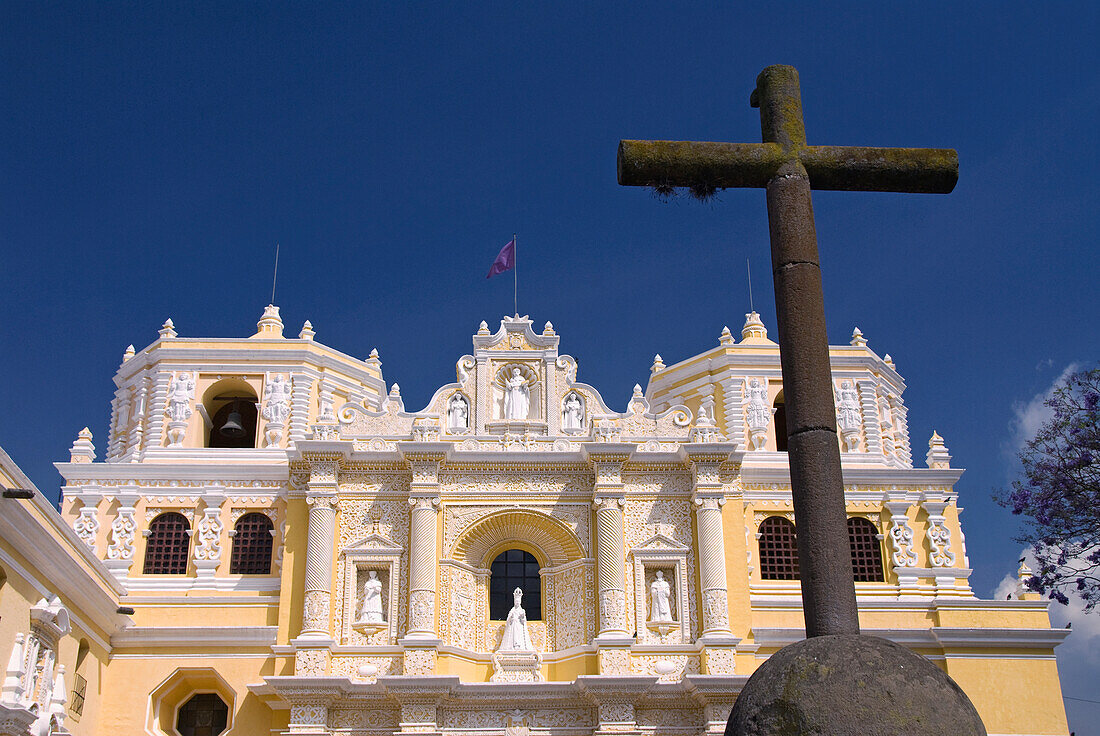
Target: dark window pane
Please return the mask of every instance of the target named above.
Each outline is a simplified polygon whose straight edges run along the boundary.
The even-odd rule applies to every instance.
[[[512,549],[499,554],[490,567],[491,575],[489,588],[490,596],[490,618],[494,620],[505,620],[514,603],[513,592],[516,587],[520,588],[524,594],[522,604],[529,620],[541,620],[541,582],[537,560],[529,553],[518,549]]]
[[[767,580],[799,580],[799,566],[795,525],[783,517],[769,517],[762,522],[759,528],[759,545],[761,578]]]
[[[858,582],[884,582],[884,576],[880,543],[877,534],[877,529],[871,521],[862,518],[855,517],[847,519],[853,574],[854,580]]]
[[[177,717],[176,730],[183,736],[217,736],[225,731],[228,718],[228,707],[217,694],[209,693],[195,695],[181,707]]]

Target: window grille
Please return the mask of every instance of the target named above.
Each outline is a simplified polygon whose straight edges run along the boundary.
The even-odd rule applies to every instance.
[[[228,707],[217,694],[211,693],[193,695],[180,709],[177,718],[176,729],[181,736],[217,736],[225,731],[228,719]]]
[[[852,517],[847,520],[847,525],[850,544],[853,577],[856,582],[884,582],[884,575],[880,540],[878,538],[878,530],[872,522],[864,518]]]
[[[147,574],[185,574],[187,569],[189,545],[190,541],[188,520],[180,513],[171,512],[158,515],[150,525],[150,532],[147,539],[143,572]]]
[[[509,612],[514,605],[513,590],[518,587],[523,590],[522,604],[528,620],[541,620],[541,581],[538,562],[530,553],[517,549],[502,552],[492,563],[489,590],[490,620],[506,620]]]
[[[767,580],[799,580],[799,565],[796,530],[794,524],[783,517],[773,516],[764,520],[759,527],[759,553],[761,578]]]
[[[87,683],[85,678],[79,674],[75,674],[74,683],[70,700],[69,707],[71,713],[76,716],[81,716],[85,700]]]
[[[247,513],[236,522],[232,548],[230,570],[230,574],[256,574],[263,575],[270,574],[273,544],[273,525],[269,517],[261,513]]]

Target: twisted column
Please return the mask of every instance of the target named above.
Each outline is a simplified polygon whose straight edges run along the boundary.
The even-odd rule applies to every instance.
[[[410,499],[410,574],[410,607],[408,637],[435,639],[436,633],[436,541],[438,496],[425,496]]]

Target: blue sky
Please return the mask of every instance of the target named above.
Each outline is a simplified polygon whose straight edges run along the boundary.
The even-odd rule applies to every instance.
[[[748,308],[744,261],[753,263],[755,307],[775,330],[763,192],[729,190],[707,205],[683,198],[666,203],[615,182],[615,148],[620,137],[758,141],[759,117],[746,103],[759,70],[775,62],[799,68],[810,143],[955,147],[960,157],[960,184],[948,196],[818,192],[814,197],[831,342],[845,342],[857,324],[880,354],[890,352],[903,376],[916,457],[935,427],[966,474],[958,486],[975,589],[985,597],[1016,564],[1015,519],[989,499],[1011,476],[1018,417],[1071,363],[1089,364],[1100,356],[1097,235],[1100,12],[1095,3],[837,4],[827,10],[797,5],[628,3],[489,4],[89,3],[6,2],[0,9],[0,355],[0,443],[43,490],[56,496],[60,477],[52,469],[85,424],[103,448],[113,374],[128,343],[143,347],[169,315],[183,336],[248,336],[269,298],[273,246],[282,243],[278,300],[292,335],[308,317],[320,341],[362,358],[377,346],[387,380],[400,382],[408,407],[420,407],[448,379],[480,319],[495,324],[511,307],[511,279],[483,277],[498,248],[519,232],[520,311],[553,322],[581,375],[621,409],[658,351],[668,364],[713,346],[723,325],[738,329]],[[1100,704],[1069,704],[1078,734],[1100,717]],[[1091,661],[1062,663],[1080,673],[1100,674],[1100,652]]]

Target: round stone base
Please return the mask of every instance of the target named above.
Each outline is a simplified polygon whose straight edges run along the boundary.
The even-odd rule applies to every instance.
[[[725,730],[725,736],[987,736],[980,718],[965,693],[940,669],[920,655],[885,639],[861,635],[818,636],[782,648],[754,672],[737,698]]]

